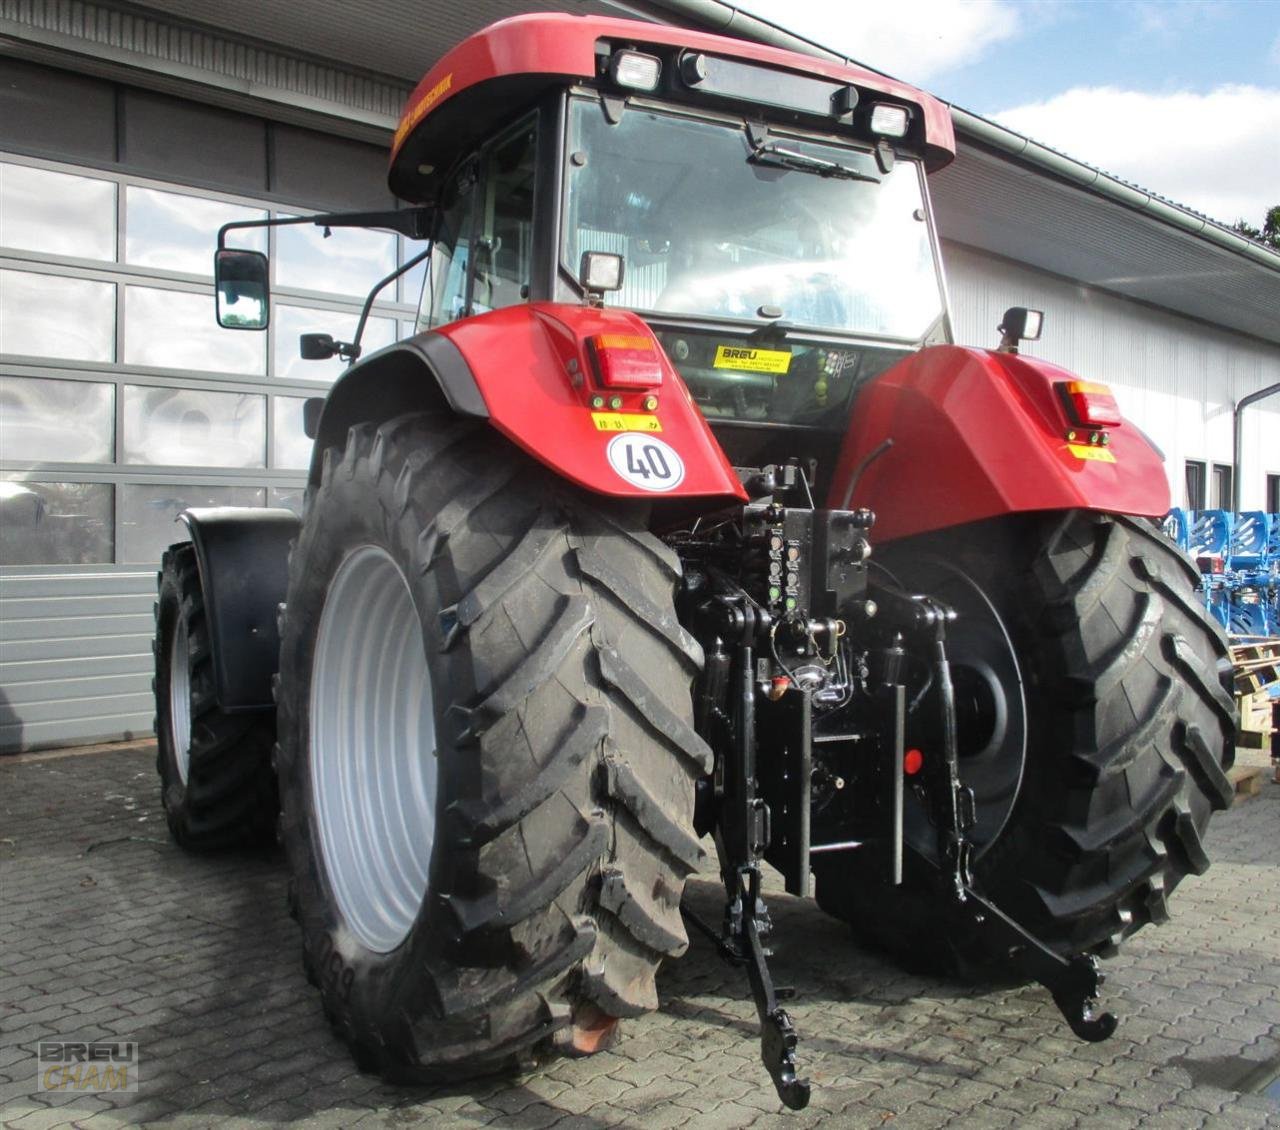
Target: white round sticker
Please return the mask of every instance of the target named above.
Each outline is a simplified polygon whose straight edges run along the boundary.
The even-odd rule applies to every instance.
[[[682,459],[672,447],[661,440],[644,433],[623,433],[612,437],[607,446],[607,456],[611,466],[629,484],[648,491],[663,492],[672,490],[683,481],[685,470]]]

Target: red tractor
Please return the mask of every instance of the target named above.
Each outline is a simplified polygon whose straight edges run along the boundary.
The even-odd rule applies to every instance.
[[[405,209],[268,222],[381,227],[431,241],[417,334],[358,361],[360,345],[308,334],[303,353],[354,362],[324,400],[308,404],[314,448],[303,519],[278,509],[188,511],[189,541],[168,550],[160,577],[157,654],[159,765],[172,834],[191,849],[282,836],[307,973],[360,1066],[398,1079],[455,1079],[606,1044],[619,1019],[656,1008],[655,971],[686,949],[689,920],[747,968],[760,1015],[763,1059],[785,1104],[804,1106],[794,1029],[769,980],[761,865],[900,959],[953,968],[1000,964],[1045,985],[1079,1037],[1106,1038],[1116,1019],[1097,1010],[1098,956],[1166,912],[1166,898],[1184,875],[1208,867],[1202,836],[1211,811],[1228,805],[1234,712],[1221,683],[1225,641],[1193,595],[1194,572],[1150,521],[1169,508],[1161,456],[1103,387],[1017,352],[1040,328],[1036,311],[1009,310],[998,351],[954,346],[925,176],[954,157],[948,110],[926,94],[861,69],[677,28],[602,18],[536,14],[492,25],[449,52],[414,91],[394,140],[389,180]],[[218,318],[229,328],[263,329],[270,309],[266,258],[228,247],[224,228],[217,253]],[[682,889],[713,841],[727,900],[714,929],[681,908]]]

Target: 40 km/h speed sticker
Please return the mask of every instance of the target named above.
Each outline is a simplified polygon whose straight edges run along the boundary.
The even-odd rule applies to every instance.
[[[683,481],[685,470],[681,457],[669,444],[648,434],[624,433],[615,436],[607,445],[606,452],[610,464],[617,474],[631,485],[652,492],[671,491]]]

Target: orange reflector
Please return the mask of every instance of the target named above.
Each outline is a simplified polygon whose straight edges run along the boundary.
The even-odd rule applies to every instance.
[[[1111,389],[1105,384],[1083,381],[1057,382],[1057,385],[1072,422],[1078,425],[1088,427],[1120,426],[1123,420]]]
[[[596,335],[589,339],[591,355],[595,363],[598,378],[603,386],[613,388],[646,389],[661,386],[663,376],[660,355],[652,338],[640,335],[606,333]]]
[[[903,760],[903,767],[906,775],[915,775],[923,768],[924,758],[922,752],[918,749],[913,748],[906,751]]]

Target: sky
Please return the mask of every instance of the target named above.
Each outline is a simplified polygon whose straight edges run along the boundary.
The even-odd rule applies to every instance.
[[[1266,208],[1280,203],[1280,0],[736,0],[742,8],[1087,163],[1229,225],[1241,218],[1260,228]]]

